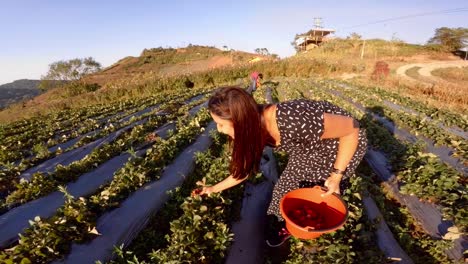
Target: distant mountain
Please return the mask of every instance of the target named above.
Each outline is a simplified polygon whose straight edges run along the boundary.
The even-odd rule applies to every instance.
[[[13,103],[29,99],[36,96],[42,92],[38,89],[39,83],[40,85],[40,80],[36,80],[20,79],[22,80],[17,80],[13,82],[1,85],[0,86],[0,109],[5,107]]]

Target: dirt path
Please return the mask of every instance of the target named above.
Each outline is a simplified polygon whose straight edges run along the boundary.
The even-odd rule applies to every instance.
[[[453,67],[457,67],[459,68],[464,67],[468,67],[468,61],[460,60],[455,61],[437,61],[425,63],[419,63],[407,64],[399,67],[396,71],[397,75],[410,80],[414,81],[430,83],[432,84],[438,82],[448,82],[441,78],[432,75],[431,72],[437,69],[444,68]],[[410,76],[405,72],[410,69],[415,67],[420,67],[418,73],[422,78],[417,79]]]

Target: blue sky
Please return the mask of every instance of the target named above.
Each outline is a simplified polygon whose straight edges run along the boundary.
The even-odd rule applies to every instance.
[[[336,36],[345,37],[352,32],[356,32],[366,38],[390,39],[394,36],[407,42],[423,44],[432,37],[437,27],[468,27],[468,11],[463,12],[422,16],[349,28],[353,26],[385,19],[458,8],[468,8],[468,0],[420,0],[366,1],[362,0],[340,1],[289,0],[251,1],[244,0],[230,1],[177,0],[157,1],[130,0],[126,1],[94,0],[69,1],[63,0],[0,0],[0,84],[23,78],[38,79],[47,72],[50,62],[92,56],[105,67],[126,56],[138,56],[144,48],[163,47],[180,47],[192,44],[216,46],[220,48],[225,45],[233,49],[252,52],[257,48],[264,48],[283,57],[294,55],[294,50],[290,44],[296,33],[303,33],[313,27],[313,17],[322,17],[324,27],[337,29]]]

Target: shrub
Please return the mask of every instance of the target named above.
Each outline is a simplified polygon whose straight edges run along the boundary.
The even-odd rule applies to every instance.
[[[65,87],[66,89],[66,93],[65,91],[66,97],[75,96],[81,94],[98,90],[100,87],[100,85],[96,83],[91,84],[80,82],[74,82]]]
[[[390,71],[387,63],[383,61],[377,61],[374,67],[374,70],[372,74],[372,79],[375,80],[379,80],[388,77]]]

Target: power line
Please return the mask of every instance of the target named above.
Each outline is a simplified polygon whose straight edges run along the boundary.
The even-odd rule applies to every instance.
[[[452,9],[437,11],[429,12],[416,14],[397,17],[380,20],[365,23],[352,26],[348,27],[341,28],[341,30],[346,29],[354,28],[364,26],[382,23],[399,20],[411,18],[416,17],[427,16],[431,15],[444,14],[448,14],[462,12],[468,12],[468,8],[454,8],[456,9]]]

